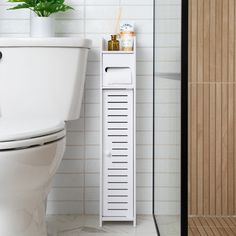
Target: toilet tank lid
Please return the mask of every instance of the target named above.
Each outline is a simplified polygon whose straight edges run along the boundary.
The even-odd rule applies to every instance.
[[[0,48],[3,47],[62,47],[81,48],[85,48],[90,49],[92,45],[92,41],[89,39],[84,39],[73,37],[52,37],[50,38],[0,38]]]
[[[54,119],[36,118],[30,118],[0,118],[0,142],[5,142],[23,140],[47,135],[55,133],[61,131],[65,129],[65,124],[63,121],[59,121]]]

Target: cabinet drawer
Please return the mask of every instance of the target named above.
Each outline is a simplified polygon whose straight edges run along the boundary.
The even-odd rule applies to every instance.
[[[122,87],[127,88],[134,87],[135,68],[134,67],[134,58],[133,54],[103,54],[103,65],[102,69],[103,81],[103,86],[106,87]]]

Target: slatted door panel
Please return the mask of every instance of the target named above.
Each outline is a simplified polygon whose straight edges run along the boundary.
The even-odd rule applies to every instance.
[[[103,93],[103,156],[103,217],[122,217],[133,218],[133,167],[133,139],[134,135],[133,120],[133,90],[104,90]]]
[[[235,74],[236,58],[236,25],[235,21],[236,13],[236,0],[189,0],[189,79],[188,83],[189,91],[189,196],[189,214],[196,216],[216,216],[227,215],[232,216],[236,214],[236,109],[236,78]]]

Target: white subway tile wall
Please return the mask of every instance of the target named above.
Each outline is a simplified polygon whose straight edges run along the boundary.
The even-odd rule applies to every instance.
[[[157,215],[180,215],[180,86],[181,78],[179,74],[163,74],[156,77],[155,116],[155,121],[156,125],[155,130],[155,201],[155,211]]]
[[[153,0],[68,0],[67,2],[73,5],[74,11],[56,15],[56,36],[89,38],[93,40],[93,47],[89,56],[85,90],[81,116],[78,121],[68,122],[67,145],[63,160],[52,184],[52,189],[48,197],[47,214],[98,214],[99,207],[99,46],[102,35],[114,33],[115,20],[119,7],[123,6],[122,19],[135,21],[137,34],[137,146],[137,214],[152,214],[152,208],[152,90],[153,56],[152,52],[153,42]],[[180,200],[176,198],[179,184],[177,177],[179,170],[178,158],[179,130],[179,110],[177,105],[179,101],[179,90],[170,88],[165,80],[160,80],[162,86],[158,89],[157,94],[159,101],[156,106],[159,112],[157,125],[159,130],[158,155],[160,155],[160,165],[158,169],[157,182],[160,194],[157,201],[161,209],[166,207],[168,202],[172,204],[169,212],[177,211],[175,202]],[[180,0],[157,0],[157,17],[158,43],[157,48],[158,73],[178,73],[180,65]],[[5,0],[0,0],[0,37],[29,37],[30,23],[30,13],[28,10],[6,11],[11,5]],[[174,173],[169,176],[169,172]]]
[[[156,9],[156,36],[157,40],[155,49],[156,55],[156,71],[157,73],[155,81],[155,154],[155,189],[154,210],[156,215],[180,215],[180,110],[181,112],[180,106],[181,78],[180,74],[181,38],[181,1],[177,0],[165,0],[157,2]]]

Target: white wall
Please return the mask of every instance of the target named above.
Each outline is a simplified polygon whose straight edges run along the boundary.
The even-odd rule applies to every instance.
[[[155,130],[155,174],[155,213],[158,215],[180,215],[180,90],[181,82],[179,74],[163,74],[156,77],[156,102],[155,121],[156,125]]]
[[[102,34],[109,34],[113,32],[115,21],[114,21],[119,6],[123,6],[123,18],[136,21],[137,41],[137,85],[138,89],[137,94],[137,212],[140,214],[151,214],[152,210],[152,45],[153,31],[152,20],[153,4],[152,0],[68,0],[76,10],[69,13],[56,15],[57,22],[56,27],[57,36],[71,36],[86,37],[93,40],[93,47],[90,53],[87,72],[85,92],[81,118],[77,121],[68,123],[67,146],[65,156],[53,182],[53,187],[48,199],[48,214],[68,214],[72,213],[83,214],[98,214],[99,188],[99,103],[99,43]],[[172,38],[166,39],[170,30],[179,26],[179,15],[176,15],[176,11],[180,4],[180,0],[157,0],[160,21],[158,27],[161,43],[159,49],[158,65],[161,71],[165,72],[178,67],[178,57],[173,63],[172,58],[179,54],[178,47],[172,46],[176,44],[176,35]],[[29,19],[30,15],[27,10],[9,11],[5,9],[9,7],[4,0],[0,0],[0,37],[27,37],[29,34]]]
[[[166,5],[161,7],[157,3],[156,10],[156,66],[155,89],[155,166],[155,215],[180,215],[180,111],[181,113],[180,106],[181,78],[180,74],[181,36],[181,0],[168,0],[170,1],[163,0],[162,3],[166,2]]]

